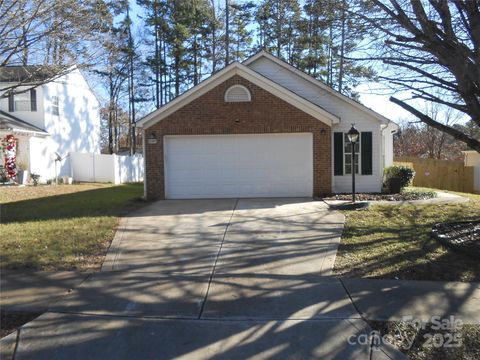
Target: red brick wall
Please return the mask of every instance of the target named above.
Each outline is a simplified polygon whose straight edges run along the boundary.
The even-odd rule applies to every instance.
[[[147,140],[152,131],[156,135],[157,144],[145,144],[147,190],[146,194],[148,199],[164,199],[164,172],[163,139],[165,135],[235,134],[289,133],[302,132],[309,132],[313,134],[314,158],[314,196],[331,193],[331,128],[327,125],[239,76],[234,76],[157,123],[146,129],[144,134]],[[247,103],[224,103],[224,92],[233,84],[242,84],[250,90],[252,97],[252,101]]]

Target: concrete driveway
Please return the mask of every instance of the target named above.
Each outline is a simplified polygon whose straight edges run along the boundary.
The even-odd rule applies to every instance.
[[[329,212],[326,203],[304,199],[225,199],[223,200],[186,200],[157,202],[126,218],[112,245],[102,270],[124,270],[140,272],[159,272],[172,275],[203,274],[211,274],[215,266],[215,273],[232,274],[253,273],[257,274],[320,275],[331,275],[336,252],[343,227],[344,218],[339,212]]]
[[[108,254],[101,272],[93,275],[69,295],[52,306],[49,312],[23,327],[19,334],[15,358],[58,359],[186,358],[193,359],[222,358],[295,358],[354,359],[387,358],[385,352],[372,350],[370,343],[360,343],[355,339],[371,330],[358,314],[340,280],[330,277],[344,221],[343,214],[330,211],[324,203],[307,199],[234,199],[218,200],[160,201],[150,205],[124,219]]]

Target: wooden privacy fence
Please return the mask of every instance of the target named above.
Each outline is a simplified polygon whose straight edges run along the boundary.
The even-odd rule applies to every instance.
[[[425,187],[470,193],[474,193],[474,168],[470,166],[465,166],[463,161],[440,160],[432,159],[423,159],[411,157],[398,157],[394,159],[394,165],[403,165],[411,167],[415,170],[416,174],[412,184],[415,186]]]

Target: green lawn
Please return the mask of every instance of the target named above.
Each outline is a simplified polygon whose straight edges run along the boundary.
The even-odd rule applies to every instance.
[[[71,185],[2,188],[0,192],[0,220],[0,250],[1,268],[27,268],[48,270],[69,269],[85,270],[99,268],[112,239],[120,216],[143,204],[140,200],[143,190],[143,184],[129,184],[118,186],[103,184],[79,184]]]
[[[365,210],[344,211],[346,218],[346,224],[336,259],[334,273],[339,276],[388,278],[428,280],[474,281],[480,281],[480,261],[469,256],[452,250],[441,245],[430,237],[431,226],[437,222],[465,220],[476,218],[480,218],[480,195],[458,194],[470,198],[469,203],[442,205],[375,205]]]

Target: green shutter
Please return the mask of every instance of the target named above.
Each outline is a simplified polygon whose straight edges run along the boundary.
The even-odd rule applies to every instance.
[[[361,132],[361,139],[360,143],[361,147],[361,171],[362,175],[372,175],[372,132]]]
[[[14,112],[14,96],[11,92],[8,97],[8,100],[9,112]]]
[[[31,89],[30,91],[31,109],[32,112],[37,111],[37,100],[36,91],[35,89]]]
[[[343,132],[334,132],[334,175],[343,175],[343,146],[344,148],[343,141]]]

